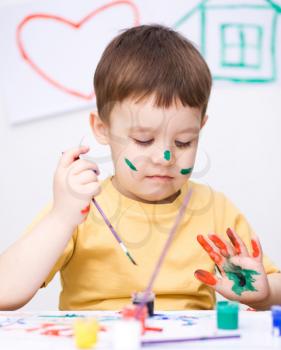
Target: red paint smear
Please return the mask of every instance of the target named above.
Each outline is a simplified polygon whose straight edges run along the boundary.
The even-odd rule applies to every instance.
[[[47,330],[43,332],[39,333],[42,335],[49,336],[58,336],[67,337],[71,337],[73,336],[69,334],[65,334],[65,332],[68,332],[72,330],[72,328],[67,328],[69,329],[53,329]]]
[[[117,5],[128,5],[131,9],[133,13],[134,21],[135,26],[139,25],[140,21],[138,8],[136,6],[132,1],[128,0],[120,0],[111,2],[100,7],[90,13],[81,20],[77,22],[74,22],[62,17],[55,15],[40,13],[27,16],[23,19],[17,27],[16,34],[16,38],[17,46],[20,52],[22,57],[31,67],[38,75],[50,84],[60,90],[66,93],[79,98],[87,100],[93,100],[95,93],[88,94],[88,95],[67,87],[62,84],[58,81],[52,78],[31,59],[24,47],[22,36],[22,32],[25,26],[30,22],[34,20],[51,20],[59,22],[69,26],[77,31],[81,27],[88,21],[103,11],[113,7]]]
[[[137,319],[140,321],[142,328],[142,335],[143,333],[144,335],[146,326],[145,323],[148,313],[147,309],[146,307],[142,308],[140,312],[139,313],[139,309],[137,305],[131,306],[132,305],[125,307],[124,307],[121,312],[123,320],[124,319]]]
[[[212,251],[213,251],[213,249],[208,243],[205,239],[203,235],[198,235],[197,238],[197,240],[200,244],[208,253]]]
[[[45,324],[41,324],[40,326],[33,328],[28,328],[27,327],[26,332],[33,332],[39,330],[43,328],[47,328],[50,327],[55,326],[55,323],[43,323]]]
[[[222,257],[217,253],[213,251],[214,252],[209,253],[209,255],[214,262],[218,265],[221,265],[222,261]]]
[[[162,332],[163,330],[163,328],[157,327],[145,327],[145,331],[149,331]]]
[[[229,256],[228,250],[226,244],[216,235],[214,234],[210,236],[211,239],[220,250],[222,255],[227,256]]]
[[[204,283],[210,285],[216,285],[217,281],[215,277],[209,272],[202,270],[196,270],[194,274],[196,278],[203,282]]]
[[[87,207],[81,210],[81,214],[84,215],[88,213],[89,213],[90,209],[90,205],[87,206]]]
[[[41,335],[46,335],[57,336],[61,336],[61,330],[55,329],[51,329],[53,330],[47,330],[41,333]]]
[[[251,241],[251,243],[253,250],[253,257],[255,257],[255,258],[259,256],[260,255],[260,251],[259,247],[257,243],[253,238]]]
[[[237,255],[241,254],[241,248],[239,243],[233,233],[231,229],[229,227],[227,230],[227,234],[233,245],[235,249]]]
[[[204,235],[198,235],[197,238],[198,241],[205,251],[208,252],[208,253],[211,258],[216,264],[220,265],[222,261],[222,257],[217,253],[215,252],[211,246],[205,239],[203,236]]]

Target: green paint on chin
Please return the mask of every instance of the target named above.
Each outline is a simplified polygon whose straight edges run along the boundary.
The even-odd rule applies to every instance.
[[[136,167],[126,158],[125,157],[125,161],[128,166],[134,171],[137,171]]]
[[[180,172],[182,175],[190,174],[192,172],[193,168],[192,166],[191,168],[181,169]]]
[[[232,288],[233,292],[240,296],[241,296],[242,292],[249,291],[257,291],[253,284],[256,280],[253,276],[255,275],[259,275],[261,274],[254,270],[243,269],[239,266],[228,261],[224,264],[223,268],[228,278],[234,282]]]
[[[164,159],[168,161],[171,159],[171,152],[169,150],[165,150],[167,151],[164,151]]]

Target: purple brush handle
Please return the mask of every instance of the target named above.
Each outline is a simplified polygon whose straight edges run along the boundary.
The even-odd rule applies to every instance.
[[[143,300],[142,301],[139,305],[139,311],[137,312],[137,316],[139,316],[139,314],[146,303],[147,303],[148,297],[151,291],[155,280],[160,270],[162,264],[175,234],[179,224],[183,216],[190,199],[191,198],[192,190],[189,190],[186,196],[185,197],[175,221],[168,238],[166,242],[162,252],[156,265],[155,268],[148,285],[144,294]]]
[[[115,230],[110,222],[106,216],[102,209],[99,205],[95,199],[96,198],[92,198],[92,201],[96,207],[98,211],[99,211],[105,222],[116,239],[119,243],[122,243],[122,241]]]
[[[196,341],[215,340],[221,340],[228,339],[239,338],[242,336],[238,334],[235,335],[231,335],[213,336],[209,336],[185,338],[165,339],[145,340],[141,341],[142,346],[145,346],[169,343],[173,343],[188,342]]]

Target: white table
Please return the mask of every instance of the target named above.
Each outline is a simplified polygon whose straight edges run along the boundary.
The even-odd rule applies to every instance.
[[[271,312],[240,311],[239,316],[239,331],[218,331],[216,328],[216,315],[215,311],[182,311],[180,312],[157,312],[160,316],[155,320],[150,318],[146,323],[151,326],[163,327],[163,332],[159,333],[153,332],[148,332],[144,337],[147,339],[169,337],[173,336],[186,337],[215,334],[240,334],[241,338],[235,339],[202,341],[144,347],[144,349],[152,349],[156,350],[163,349],[171,349],[175,350],[180,349],[223,349],[234,350],[243,349],[248,350],[253,349],[258,350],[281,349],[281,337],[275,337],[272,335],[271,318]],[[78,314],[84,317],[96,317],[109,330],[100,333],[98,344],[93,348],[96,350],[111,349],[111,334],[110,330],[119,315],[114,312],[49,312],[0,312],[0,350],[68,350],[76,349],[73,337],[71,337],[72,329],[72,325]],[[64,336],[49,336],[40,334],[45,330],[55,328],[64,329]],[[163,320],[163,315],[167,316],[168,320]],[[41,327],[45,324],[53,324],[50,326]],[[64,317],[67,313],[68,317]]]

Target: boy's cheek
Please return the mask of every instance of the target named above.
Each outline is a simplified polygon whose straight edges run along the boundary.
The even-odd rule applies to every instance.
[[[179,155],[176,159],[176,165],[180,172],[181,169],[184,169],[194,167],[195,160],[196,156],[196,152],[190,152],[188,153]]]

